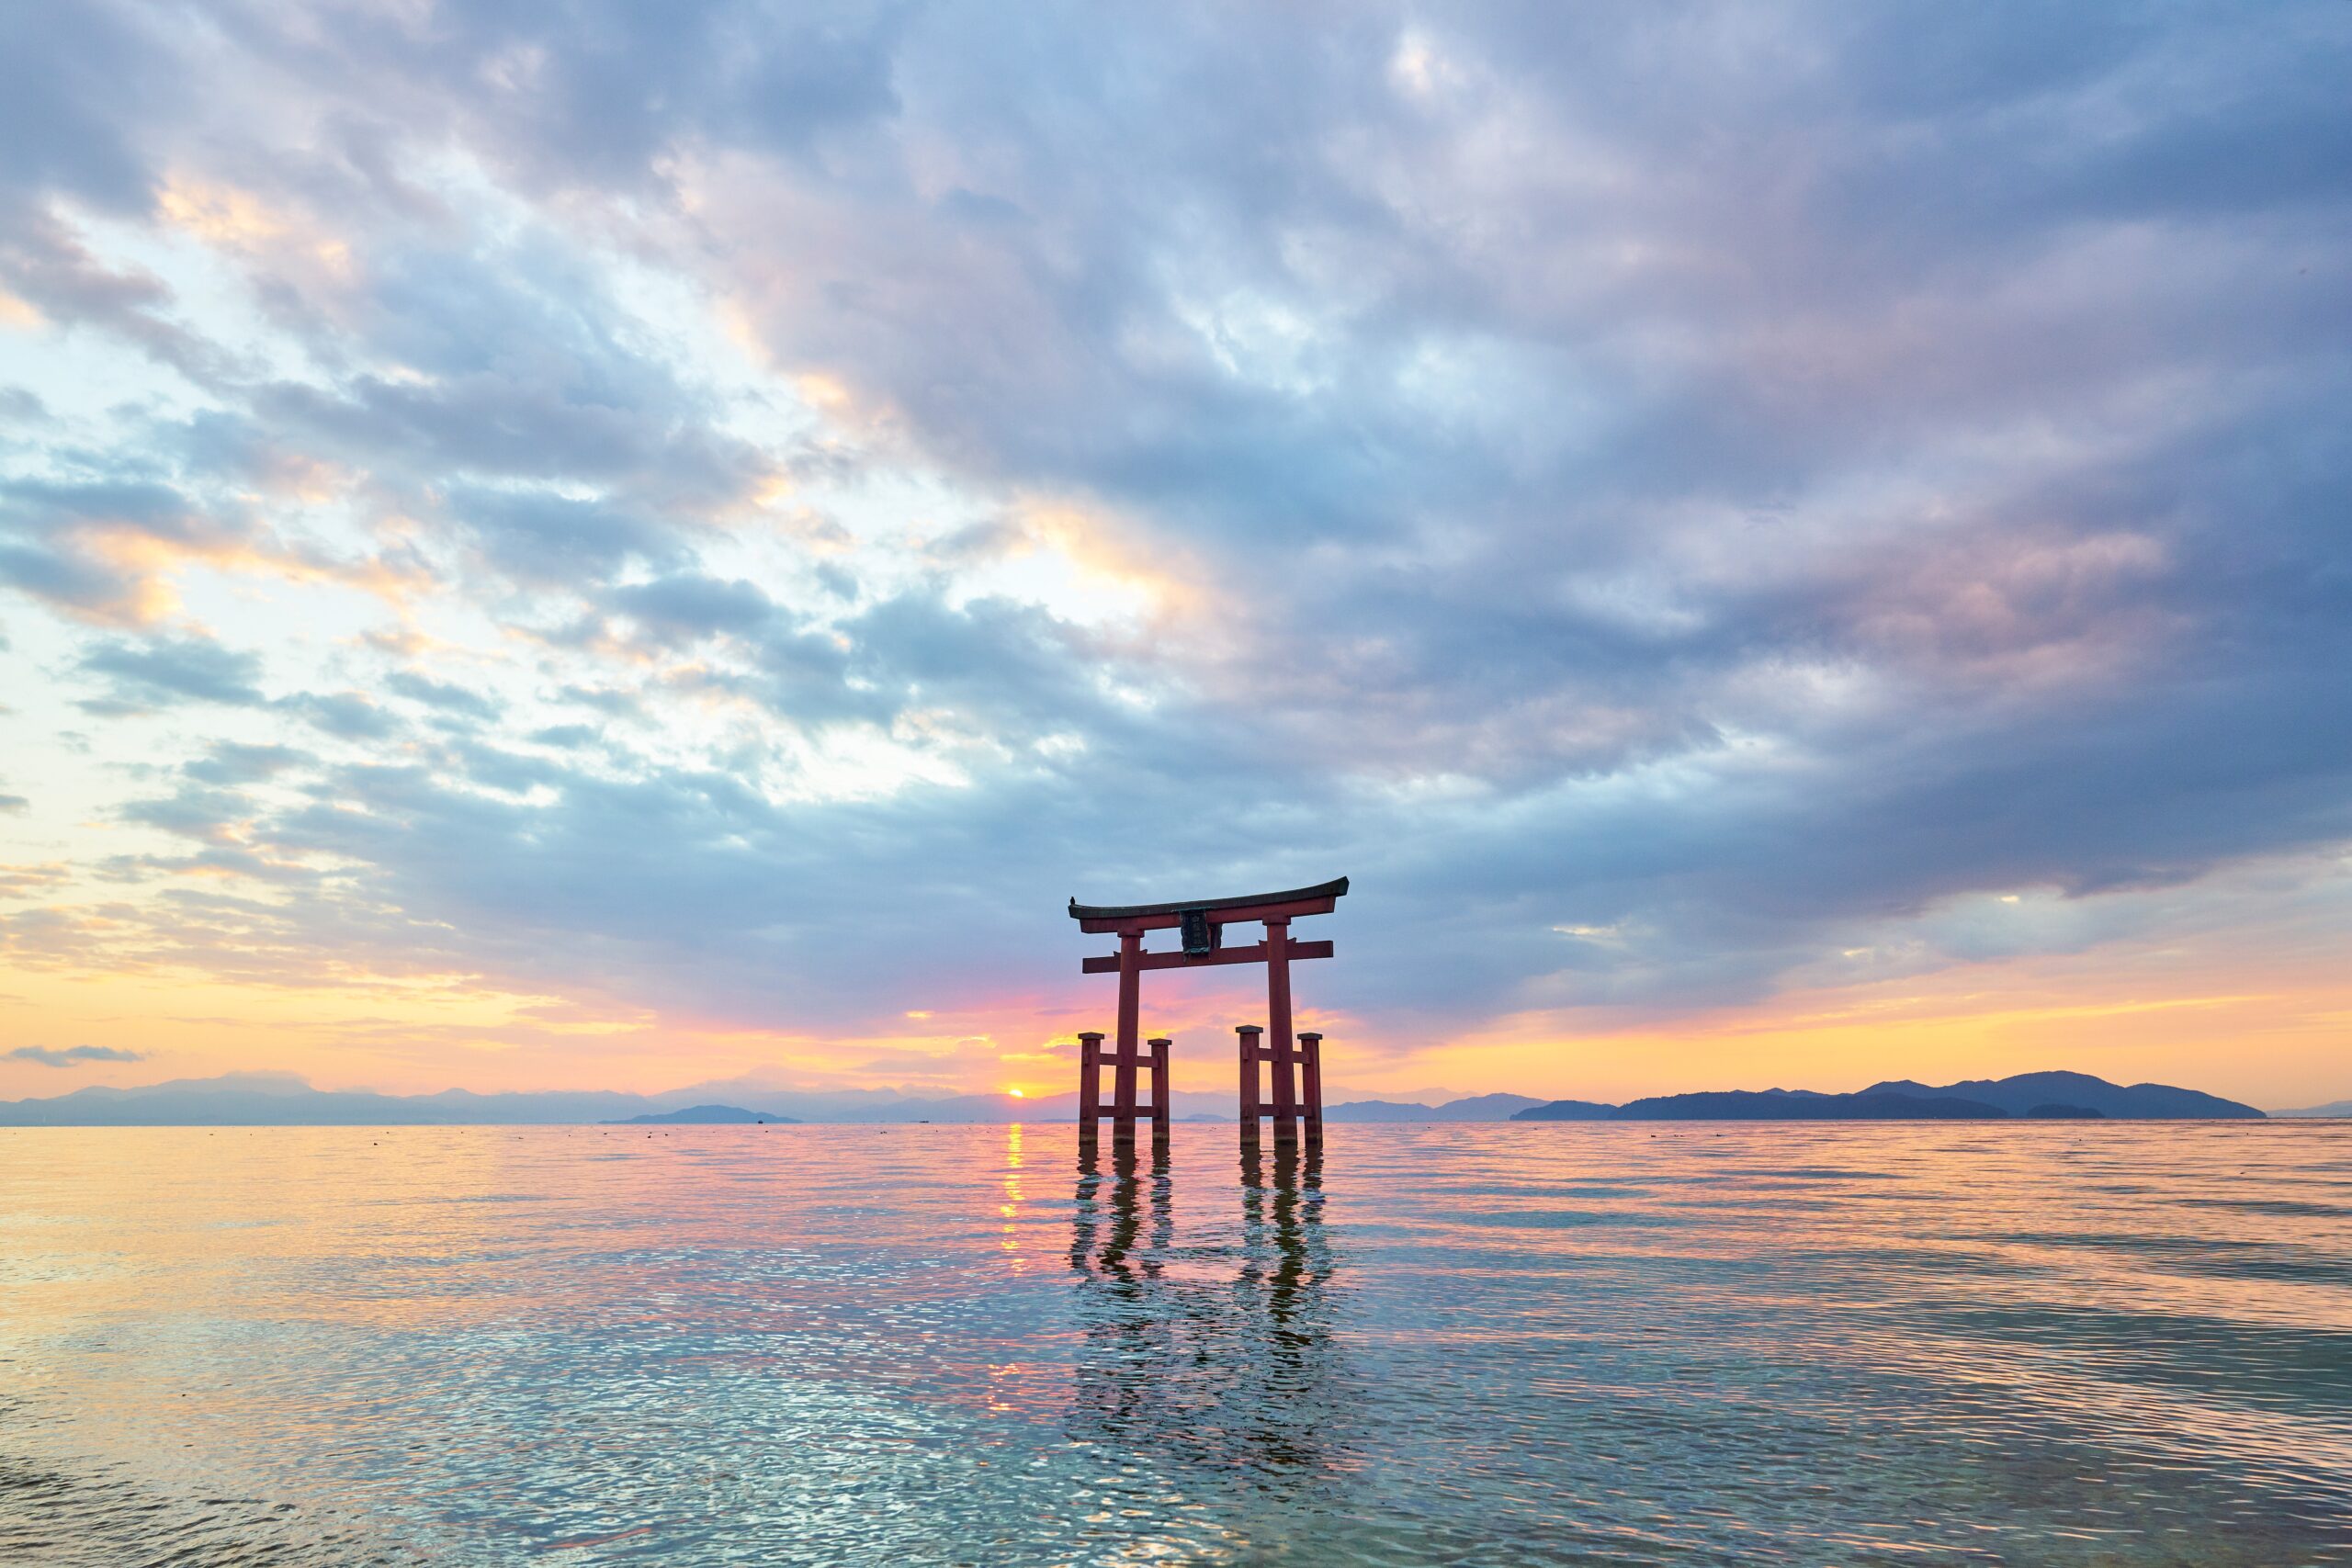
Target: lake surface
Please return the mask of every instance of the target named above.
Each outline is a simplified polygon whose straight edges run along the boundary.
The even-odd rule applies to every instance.
[[[25,1564],[1374,1563],[2352,1564],[2352,1123],[1334,1126],[1320,1162],[1239,1161],[1232,1127],[1181,1126],[1166,1164],[1081,1171],[1069,1127],[26,1130],[0,1132],[0,1563]]]

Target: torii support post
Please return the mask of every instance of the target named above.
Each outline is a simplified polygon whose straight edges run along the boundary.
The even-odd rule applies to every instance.
[[[1153,1136],[1155,1145],[1164,1147],[1170,1138],[1171,1123],[1171,1091],[1170,1080],[1170,1058],[1172,1039],[1169,1037],[1155,1037],[1149,1041],[1153,1091],[1152,1112]]]
[[[1113,1118],[1114,1147],[1134,1145],[1137,1122],[1148,1111],[1155,1145],[1167,1143],[1172,1118],[1172,1094],[1169,1064],[1172,1037],[1155,1037],[1146,1043],[1149,1054],[1118,1052],[1114,1045],[1111,1057],[1115,1095],[1107,1113]],[[1099,1120],[1106,1113],[1101,1092],[1104,1034],[1099,1032],[1080,1032],[1080,1081],[1078,1113],[1081,1146],[1091,1152],[1099,1141]],[[1150,1100],[1147,1105],[1137,1098],[1137,1073],[1148,1070]]]
[[[1121,933],[1116,1055],[1114,1059],[1114,1140],[1124,1143],[1133,1143],[1136,1109],[1136,1077],[1139,1028],[1139,962],[1141,954],[1141,932],[1134,931]]]
[[[1080,1142],[1090,1146],[1096,1143],[1101,1105],[1101,1048],[1104,1035],[1100,1032],[1085,1032],[1079,1035],[1080,1045],[1080,1066],[1079,1116]]]
[[[1238,1026],[1239,1066],[1239,1119],[1243,1143],[1254,1145],[1259,1142],[1261,1111],[1259,1062],[1263,1028],[1253,1024]]]
[[[1323,1109],[1320,1073],[1320,1045],[1323,1036],[1317,1032],[1304,1032],[1298,1037],[1304,1104],[1303,1108],[1306,1134],[1309,1143],[1317,1145],[1321,1144],[1323,1129]]]
[[[1114,1056],[1113,1115],[1116,1140],[1132,1143],[1137,1109],[1135,1077],[1141,1059],[1139,990],[1142,971],[1263,962],[1267,964],[1272,1039],[1260,1045],[1254,1025],[1242,1030],[1243,1136],[1253,1143],[1258,1135],[1257,1062],[1263,1060],[1272,1067],[1272,1100],[1277,1142],[1297,1141],[1303,1070],[1309,1138],[1320,1139],[1321,1115],[1318,1035],[1311,1051],[1294,1036],[1290,963],[1332,956],[1329,942],[1294,942],[1289,930],[1292,919],[1331,912],[1349,887],[1347,877],[1324,884],[1258,896],[1121,907],[1086,907],[1070,899],[1069,912],[1083,931],[1118,936],[1118,953],[1082,960],[1082,972],[1119,975],[1117,1034]],[[1170,1091],[1163,1048],[1153,1041],[1154,1138],[1165,1136],[1170,1118]],[[1227,947],[1223,940],[1227,925],[1262,922],[1266,939],[1253,947]],[[1182,950],[1146,953],[1141,945],[1146,931],[1170,929],[1182,931]],[[1089,1102],[1099,1108],[1099,1085],[1082,1056],[1081,1118],[1091,1138],[1094,1118],[1083,1113]]]
[[[1301,1033],[1288,1052],[1261,1042],[1264,1031],[1258,1025],[1238,1026],[1241,1059],[1240,1102],[1243,1143],[1253,1150],[1260,1140],[1259,1122],[1266,1119],[1274,1120],[1276,1144],[1305,1142],[1309,1147],[1320,1148],[1323,1129],[1320,1049],[1323,1035],[1314,1032]],[[1261,1062],[1272,1066],[1278,1089],[1295,1068],[1298,1087],[1288,1122],[1282,1116],[1279,1091],[1272,1103],[1261,1099],[1258,1066]]]
[[[1295,1058],[1288,953],[1288,918],[1271,917],[1265,921],[1270,1021],[1269,1055],[1272,1068],[1272,1095],[1276,1142],[1295,1142],[1297,1134]]]

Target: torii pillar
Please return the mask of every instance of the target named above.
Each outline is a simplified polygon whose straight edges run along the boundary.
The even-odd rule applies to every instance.
[[[1330,942],[1295,942],[1288,931],[1292,919],[1331,912],[1349,887],[1344,877],[1315,886],[1241,897],[1121,907],[1087,907],[1069,901],[1069,912],[1083,931],[1118,936],[1118,953],[1083,960],[1082,973],[1117,973],[1120,983],[1112,1102],[1114,1144],[1133,1144],[1137,1115],[1136,1069],[1148,1064],[1152,1073],[1154,1141],[1165,1140],[1171,1116],[1167,1038],[1154,1038],[1148,1061],[1140,1054],[1140,974],[1146,970],[1263,962],[1267,966],[1271,1039],[1261,1043],[1258,1025],[1240,1028],[1241,1129],[1244,1144],[1258,1143],[1261,1115],[1272,1115],[1277,1143],[1297,1141],[1303,1123],[1308,1142],[1319,1145],[1323,1128],[1318,1032],[1294,1036],[1290,962],[1332,956]],[[1102,1033],[1080,1034],[1080,1130],[1083,1145],[1096,1142],[1101,1113]],[[1260,945],[1227,948],[1223,942],[1225,926],[1262,921],[1266,936]],[[1182,931],[1182,951],[1146,953],[1141,943],[1147,931],[1173,928]],[[1261,1060],[1272,1070],[1271,1103],[1261,1103],[1258,1089]]]

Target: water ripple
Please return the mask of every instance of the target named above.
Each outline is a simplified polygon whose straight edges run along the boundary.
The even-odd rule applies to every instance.
[[[1077,1164],[1069,1128],[926,1128],[22,1130],[0,1145],[0,1561],[81,1568],[124,1564],[1030,1562],[2352,1564],[2352,1128],[2332,1124],[2045,1127],[1520,1125],[1334,1128],[1327,1156],[1237,1160],[1231,1128],[1181,1127],[1170,1159]]]

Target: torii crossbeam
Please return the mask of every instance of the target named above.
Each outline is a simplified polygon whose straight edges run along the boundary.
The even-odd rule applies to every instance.
[[[1072,897],[1068,910],[1084,932],[1117,934],[1119,952],[1083,960],[1083,974],[1116,973],[1120,979],[1112,1113],[1115,1144],[1134,1142],[1137,1069],[1146,1060],[1140,1050],[1140,974],[1145,971],[1263,962],[1268,968],[1270,1043],[1260,1043],[1258,1025],[1240,1027],[1240,1111],[1243,1141],[1256,1143],[1261,1117],[1272,1116],[1277,1142],[1296,1140],[1303,1119],[1308,1141],[1320,1144],[1322,1114],[1318,1032],[1293,1036],[1289,963],[1333,956],[1330,942],[1292,942],[1288,931],[1292,919],[1331,912],[1350,884],[1344,877],[1313,886],[1246,897],[1119,907],[1081,906]],[[1081,1142],[1093,1143],[1102,1111],[1100,1075],[1103,1034],[1082,1032],[1079,1113]],[[1168,1038],[1149,1041],[1153,1085],[1152,1116],[1155,1142],[1167,1138],[1170,1118]],[[1249,946],[1225,946],[1226,925],[1262,922],[1265,940]],[[1163,928],[1182,931],[1181,950],[1147,953],[1141,945],[1146,932]],[[1258,1066],[1261,1059],[1272,1067],[1272,1104],[1261,1107]]]

